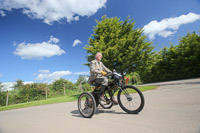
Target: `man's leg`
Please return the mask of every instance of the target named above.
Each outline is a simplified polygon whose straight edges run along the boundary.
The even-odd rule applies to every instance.
[[[103,96],[102,96],[106,87],[107,87],[108,83],[108,79],[105,77],[100,77],[96,79],[96,83],[101,84],[100,89],[100,95],[102,100],[105,100]]]
[[[103,95],[104,93],[105,88],[108,86],[108,79],[105,77],[100,77],[96,79],[96,83],[101,84],[100,91],[100,96],[101,100],[105,101],[105,99]],[[115,105],[119,104],[118,103],[117,99],[116,101],[113,95],[113,97],[112,100]]]

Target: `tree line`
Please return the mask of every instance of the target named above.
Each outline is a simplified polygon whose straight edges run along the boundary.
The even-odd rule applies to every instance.
[[[155,61],[151,66],[149,70],[142,71],[141,73],[142,79],[146,82],[152,82],[163,81],[174,80],[191,78],[195,78],[200,77],[200,35],[195,32],[191,33],[188,33],[185,37],[179,38],[179,44],[177,45],[170,44],[172,45],[169,48],[165,47],[159,51],[155,54],[155,58],[153,60]]]
[[[54,81],[54,82],[50,84],[44,83],[36,83],[24,84],[23,80],[17,80],[13,87],[13,90],[9,91],[3,90],[3,86],[4,87],[2,83],[0,83],[0,106],[5,106],[7,102],[6,100],[8,99],[8,103],[9,105],[27,102],[39,100],[43,100],[44,99],[58,97],[68,95],[77,94],[77,90],[80,89],[80,82],[81,84],[81,89],[84,91],[88,91],[91,89],[89,84],[88,84],[86,79],[84,75],[80,75],[76,83],[72,83],[72,82],[62,78]],[[8,97],[7,99],[7,95],[8,93]]]

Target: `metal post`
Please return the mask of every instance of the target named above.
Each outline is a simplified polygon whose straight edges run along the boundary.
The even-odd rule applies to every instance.
[[[45,92],[46,90],[46,98],[47,100],[47,95],[48,89],[47,86]]]
[[[64,86],[64,97],[66,95],[65,88],[65,83]]]
[[[8,106],[8,89],[7,91],[7,95],[6,102],[6,106]]]

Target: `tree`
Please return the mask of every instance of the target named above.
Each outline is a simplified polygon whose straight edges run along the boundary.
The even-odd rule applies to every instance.
[[[88,76],[84,75],[80,75],[76,83],[76,86],[80,87],[80,83],[81,85],[81,86],[84,91],[88,91],[91,90],[90,84],[88,82]],[[80,89],[79,87],[78,89]]]
[[[94,32],[89,39],[89,43],[85,48],[89,54],[86,58],[88,62],[91,62],[94,58],[95,60],[95,54],[100,51],[103,55],[102,63],[103,62],[105,66],[112,70],[114,69],[119,72],[124,76],[126,72],[127,73],[141,69],[142,69],[143,66],[148,64],[151,56],[151,52],[154,48],[155,47],[151,46],[151,42],[147,42],[146,40],[146,36],[142,34],[143,32],[142,28],[140,28],[134,29],[135,21],[134,22],[132,18],[131,21],[128,16],[125,21],[120,21],[120,19],[116,17],[114,18],[109,18],[103,15],[102,20],[103,21],[98,21],[96,20],[97,25],[94,28]],[[86,63],[87,66],[90,63]]]
[[[0,81],[0,92],[4,91],[3,90],[3,86],[4,87],[2,83]]]
[[[3,87],[4,87],[2,83],[0,81],[0,106],[5,106],[6,104],[6,91],[3,91]]]
[[[200,35],[199,35],[194,32],[192,33],[188,33],[185,37],[179,38],[179,44],[175,46],[173,44],[168,48],[166,47],[160,50],[157,55],[157,59],[155,64],[154,65],[151,69],[149,73],[146,73],[145,78],[142,79],[146,82],[173,80],[189,78],[193,78],[200,77]]]
[[[88,76],[83,75],[79,75],[79,79],[78,77],[76,84],[77,86],[81,83],[85,84],[86,82],[87,84]]]
[[[24,85],[23,80],[16,80],[16,83],[14,85],[14,89],[18,89]]]
[[[61,78],[61,79],[54,81],[52,87],[53,90],[58,92],[62,92],[63,90],[64,83],[65,84],[68,82],[66,80]]]
[[[189,78],[200,77],[200,43],[200,35],[195,32],[191,33],[189,33],[184,37],[180,39],[179,44],[177,47],[177,51],[178,55],[177,60],[177,64],[181,65],[184,73],[182,74],[184,74],[182,78]]]
[[[51,89],[55,92],[59,94],[59,93],[62,94],[63,94],[64,88],[65,87],[67,88],[65,89],[71,90],[76,88],[74,84],[72,82],[61,78],[62,79],[57,80],[52,83]]]

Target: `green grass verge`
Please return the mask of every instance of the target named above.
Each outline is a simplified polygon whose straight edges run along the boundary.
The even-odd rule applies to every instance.
[[[143,93],[143,91],[152,90],[156,89],[158,86],[137,86],[138,90],[139,88],[141,92],[142,91]]]
[[[79,94],[76,95],[64,96],[56,98],[52,98],[45,100],[34,101],[30,102],[17,104],[6,106],[4,106],[0,107],[0,111],[10,110],[15,109],[29,107],[43,105],[49,104],[60,103],[65,102],[76,101],[78,98]],[[157,86],[143,86],[141,87],[137,87],[142,91],[152,90],[157,88]]]
[[[54,98],[52,98],[44,100],[35,101],[24,103],[15,104],[7,106],[4,106],[0,107],[0,111],[15,109],[29,107],[42,105],[51,104],[58,103],[67,102],[74,101],[78,99],[79,94],[77,95],[65,96]]]

